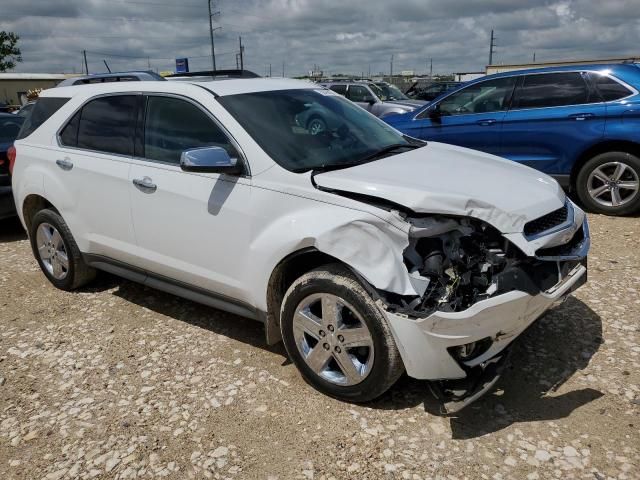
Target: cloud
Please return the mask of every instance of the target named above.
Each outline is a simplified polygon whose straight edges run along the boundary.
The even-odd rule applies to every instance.
[[[239,34],[245,46],[245,66],[263,75],[271,63],[273,73],[281,73],[283,62],[287,76],[304,74],[316,64],[329,73],[389,72],[390,56],[394,55],[394,71],[409,70],[424,72],[431,57],[436,72],[480,71],[487,63],[490,30],[495,29],[497,40],[495,61],[505,63],[529,62],[535,50],[537,60],[577,59],[637,56],[640,42],[640,3],[636,0],[610,0],[603,2],[588,0],[538,1],[508,0],[397,0],[214,0],[215,10],[221,13],[215,17],[215,39],[218,68],[235,68]],[[143,69],[171,70],[176,57],[189,57],[191,69],[208,69],[211,65],[207,2],[202,0],[50,0],[3,0],[0,29],[19,33],[24,62],[15,69],[24,72],[79,72],[82,67],[82,51],[87,49],[90,72],[105,71],[103,60],[108,62],[112,70]]]

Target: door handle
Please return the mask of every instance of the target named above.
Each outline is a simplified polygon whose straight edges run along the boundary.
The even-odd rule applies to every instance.
[[[73,167],[73,163],[67,158],[63,159],[60,159],[56,160],[56,164],[63,170],[68,171],[72,169]]]
[[[479,125],[483,126],[487,126],[494,125],[497,121],[494,119],[484,119],[482,120],[478,120],[476,123]]]
[[[593,113],[575,113],[577,114],[572,114],[568,117],[577,121],[582,121],[587,120],[595,116],[594,115]]]
[[[152,193],[156,191],[157,187],[153,182],[151,178],[146,176],[141,179],[133,179],[133,184],[137,187],[142,191],[146,193]]]

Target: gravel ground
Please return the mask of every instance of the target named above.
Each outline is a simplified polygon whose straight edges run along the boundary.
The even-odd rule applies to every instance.
[[[496,390],[453,418],[440,417],[424,383],[404,378],[380,400],[363,406],[344,404],[319,394],[304,383],[280,347],[266,347],[261,325],[103,274],[91,287],[75,293],[58,292],[40,274],[20,225],[14,221],[0,222],[0,479],[132,478],[329,479],[453,479],[640,478],[640,219],[591,216],[593,243],[588,284],[566,303],[540,320],[517,341],[509,367]]]

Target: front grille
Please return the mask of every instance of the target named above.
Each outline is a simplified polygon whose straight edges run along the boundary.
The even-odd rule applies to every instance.
[[[533,236],[551,229],[561,224],[567,220],[568,212],[567,203],[564,206],[543,216],[529,222],[524,227],[524,234],[527,236]]]
[[[575,250],[579,248],[585,239],[584,230],[581,226],[576,232],[570,241],[566,244],[553,247],[540,249],[536,251],[536,256],[541,257],[551,257],[564,256],[573,254]]]

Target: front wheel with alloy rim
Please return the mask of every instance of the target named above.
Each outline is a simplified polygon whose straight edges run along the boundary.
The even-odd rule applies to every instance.
[[[29,235],[32,248],[35,257],[44,274],[53,285],[63,290],[73,290],[87,283],[95,277],[95,270],[86,265],[75,241],[65,221],[56,211],[49,209],[44,209],[35,214],[31,223]]]
[[[339,265],[330,265],[306,273],[294,282],[285,294],[281,314],[281,330],[287,352],[305,380],[321,392],[345,401],[362,402],[371,400],[381,395],[393,385],[403,371],[403,365],[385,317],[370,295],[350,271]]]
[[[626,152],[607,152],[596,156],[587,161],[580,171],[576,181],[577,193],[585,207],[592,212],[610,215],[625,215],[633,213],[640,209],[640,158]]]

